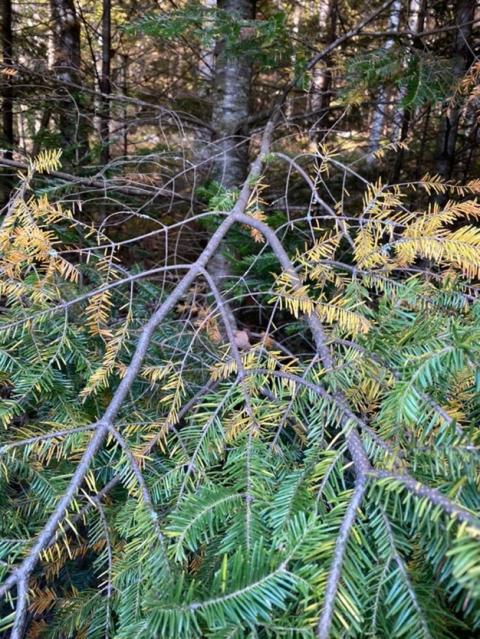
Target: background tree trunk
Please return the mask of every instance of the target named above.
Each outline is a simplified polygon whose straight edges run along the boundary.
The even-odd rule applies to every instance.
[[[246,55],[225,53],[224,43],[220,43],[218,47],[214,81],[214,99],[212,115],[212,126],[215,132],[215,177],[226,188],[233,188],[241,183],[246,175],[248,160],[248,134],[246,128],[246,121],[250,112],[250,90],[252,62]],[[255,14],[255,3],[251,0],[219,0],[218,8],[239,19],[253,19]]]
[[[398,99],[399,105],[394,114],[393,121],[392,142],[403,142],[408,136],[411,121],[415,114],[409,107],[402,107],[402,102],[406,94],[406,89],[404,88],[398,93]],[[427,4],[426,0],[410,0],[409,6],[408,27],[410,34],[410,47],[414,47],[418,39],[417,34],[423,31]],[[404,156],[404,149],[400,147],[397,150],[391,180],[392,183],[398,182],[402,168]]]
[[[409,48],[419,46],[418,41],[418,33],[422,31],[424,27],[426,7],[427,3],[426,0],[410,0],[408,14],[408,22],[407,20],[410,41]],[[402,88],[398,94],[398,98],[399,106],[396,110],[393,117],[392,137],[392,141],[396,141],[401,134],[403,123],[407,110],[401,107],[401,102],[406,93],[406,89]]]
[[[81,60],[80,37],[80,25],[73,0],[50,0],[52,21],[54,56],[54,68],[57,78],[60,82],[58,94],[59,129],[65,158],[73,161],[78,164],[83,160],[88,152],[88,140],[85,122],[83,118],[81,104],[81,89],[80,68]]]
[[[299,30],[301,17],[303,8],[301,2],[297,1],[293,7],[292,16],[292,36],[295,41],[298,39]],[[294,92],[287,100],[286,105],[286,113],[288,118],[292,117],[295,112],[296,97]],[[291,57],[291,63],[292,69],[296,69],[297,59],[297,52],[294,47]]]
[[[104,165],[108,164],[110,157],[110,108],[109,95],[111,91],[111,0],[103,0],[102,27],[102,63],[100,89],[102,94],[100,108],[100,127],[101,149],[101,163]]]
[[[2,112],[3,132],[3,144],[6,148],[5,153],[5,158],[12,159],[12,149],[14,145],[13,110],[13,91],[11,79],[7,76],[4,76],[3,81],[4,82]],[[5,68],[11,67],[13,60],[13,42],[12,19],[12,5],[11,0],[2,0],[2,49],[3,63]]]
[[[224,43],[218,43],[214,80],[214,100],[212,114],[212,127],[214,131],[214,176],[223,187],[230,189],[240,186],[247,174],[248,162],[249,140],[246,121],[250,113],[250,90],[252,67],[252,59],[244,55],[226,52]],[[224,254],[226,246],[223,242],[210,261],[208,268],[219,290],[224,292],[226,282],[231,273],[230,265]],[[255,17],[255,0],[218,0],[218,9],[228,12],[233,18],[250,20]],[[231,323],[235,326],[235,319],[230,308],[227,304],[227,310]]]
[[[13,159],[13,148],[15,143],[14,134],[13,95],[12,78],[5,74],[2,78],[3,89],[2,90],[2,134],[1,145],[4,150],[4,157],[8,160]],[[2,59],[5,70],[12,66],[13,59],[13,41],[12,18],[12,5],[11,0],[2,0],[1,14],[2,22],[1,32],[2,44]],[[8,201],[12,186],[12,181],[9,169],[2,171],[0,202],[2,208]]]
[[[199,74],[202,80],[206,81],[207,83],[212,82],[214,78],[215,58],[215,52],[213,46],[204,46],[200,53],[199,69]],[[205,10],[210,11],[214,10],[216,8],[217,4],[216,0],[202,0],[202,5]],[[207,28],[211,21],[208,17],[205,22]]]
[[[454,97],[448,105],[444,116],[441,120],[437,143],[437,152],[435,166],[437,173],[446,179],[450,179],[453,173],[455,158],[455,149],[461,112],[459,102]],[[453,75],[458,82],[468,69],[473,59],[473,54],[470,44],[471,40],[476,3],[471,0],[457,0],[456,11],[456,21],[458,28],[455,33],[453,68]]]
[[[323,119],[330,104],[330,92],[332,80],[332,74],[330,69],[331,57],[327,56],[323,61],[315,66],[312,72],[312,81],[310,91],[311,98],[310,103],[310,107],[317,115],[317,123]],[[323,45],[326,46],[334,41],[336,34],[337,0],[320,0],[318,4],[318,24],[320,39]]]
[[[369,155],[368,159],[371,164],[376,163],[373,154],[379,149],[384,129],[387,106],[388,92],[386,88],[382,87],[379,90],[375,105],[374,111],[372,117],[370,131]],[[387,31],[392,32],[398,31],[402,6],[402,0],[395,0],[391,6],[388,24]],[[395,45],[395,38],[389,37],[385,42],[383,49],[386,54]]]

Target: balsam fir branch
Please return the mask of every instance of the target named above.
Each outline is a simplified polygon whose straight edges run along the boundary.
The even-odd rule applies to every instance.
[[[17,620],[12,632],[19,633],[26,606],[26,584],[41,553],[50,543],[57,527],[84,479],[89,466],[104,439],[109,432],[116,438],[130,461],[134,474],[142,488],[144,504],[154,513],[153,503],[139,467],[125,441],[114,428],[113,421],[120,408],[122,402],[140,369],[142,359],[147,350],[150,337],[153,331],[196,277],[203,275],[211,286],[226,329],[238,375],[237,382],[243,384],[247,376],[236,345],[233,328],[229,323],[228,314],[222,311],[223,303],[219,292],[203,266],[217,243],[232,224],[239,223],[252,226],[262,233],[284,268],[291,276],[298,287],[302,285],[293,265],[273,232],[268,225],[237,210],[231,213],[216,233],[200,258],[147,324],[132,361],[104,416],[95,426],[96,432],[85,452],[82,460],[74,474],[69,489],[60,501],[26,559],[5,582],[2,592],[17,584],[19,594],[17,608]],[[343,562],[351,529],[355,520],[355,514],[364,496],[369,477],[388,478],[404,486],[419,497],[425,497],[444,511],[469,524],[474,530],[478,522],[470,513],[455,504],[435,489],[425,486],[409,475],[380,470],[373,470],[361,440],[354,428],[345,425],[347,446],[357,475],[356,487],[341,526],[334,556],[327,583],[325,601],[318,627],[318,636],[329,636],[334,610],[335,594],[338,588]],[[260,372],[297,381],[335,403],[340,403],[343,419],[347,418],[362,427],[363,423],[348,407],[346,398],[330,395],[321,387],[287,373],[257,369],[256,374]],[[313,308],[307,318],[317,342],[317,348],[326,371],[335,371],[335,364],[328,348],[324,331]],[[243,395],[252,423],[256,423],[248,389],[244,386]],[[252,534],[247,529],[247,538]],[[388,449],[388,443],[381,444]],[[371,427],[366,431],[375,432]]]
[[[120,638],[212,639],[337,638],[445,639],[478,632],[480,621],[479,395],[480,319],[477,282],[480,271],[478,180],[452,181],[444,167],[426,174],[420,159],[409,181],[396,165],[388,179],[388,154],[409,152],[408,126],[443,88],[424,84],[429,73],[459,77],[447,114],[457,126],[460,105],[469,109],[475,98],[476,64],[462,80],[457,71],[465,55],[457,49],[455,70],[438,70],[427,50],[419,54],[411,32],[398,36],[398,59],[374,54],[375,68],[367,69],[356,50],[384,35],[363,28],[388,16],[411,22],[416,2],[405,11],[395,0],[375,4],[370,14],[352,6],[343,13],[341,36],[336,29],[337,5],[324,17],[319,46],[308,61],[300,17],[308,8],[295,4],[294,35],[286,44],[287,20],[254,16],[250,0],[221,3],[221,10],[199,2],[136,20],[113,36],[122,52],[124,39],[152,34],[163,53],[165,39],[179,51],[214,58],[212,90],[192,72],[188,85],[202,84],[201,110],[213,103],[212,126],[198,116],[153,105],[111,84],[111,9],[123,26],[130,18],[125,7],[102,2],[102,74],[98,95],[91,95],[93,113],[101,122],[100,148],[91,149],[82,127],[85,111],[79,101],[78,123],[66,107],[67,92],[90,94],[61,38],[75,42],[76,11],[82,9],[85,30],[90,16],[82,3],[54,1],[51,8],[69,7],[70,23],[52,11],[54,68],[59,114],[46,114],[63,138],[68,172],[60,171],[60,152],[47,148],[30,161],[7,152],[3,167],[18,170],[0,229],[0,633],[13,639]],[[369,155],[359,143],[365,88],[382,83],[403,110],[400,134]],[[339,102],[330,104],[331,80],[350,55],[359,58],[348,67],[363,80],[348,109],[331,128]],[[268,91],[268,109],[233,117],[250,100],[254,52],[261,56],[255,68]],[[143,117],[164,137],[129,156]],[[12,70],[0,70],[7,121]],[[472,21],[460,21],[452,30],[464,43]],[[350,140],[341,136],[344,118],[356,131]],[[127,75],[127,63],[116,55],[114,66]],[[268,118],[262,134],[247,128]],[[116,154],[120,135],[124,135],[122,156]],[[89,161],[75,168],[72,156]],[[256,156],[247,172],[248,151]],[[255,105],[267,102],[255,93]],[[167,104],[172,86],[161,97]]]

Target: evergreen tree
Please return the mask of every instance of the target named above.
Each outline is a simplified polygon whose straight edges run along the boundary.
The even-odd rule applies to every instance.
[[[5,104],[3,138],[9,142],[0,159],[11,192],[0,221],[0,638],[92,639],[449,638],[475,636],[480,626],[479,394],[480,386],[480,215],[477,147],[480,66],[477,59],[476,11],[463,1],[386,2],[213,2],[53,1],[29,7],[13,0],[4,6],[4,56],[0,79]],[[439,170],[438,139],[449,147],[448,170]]]

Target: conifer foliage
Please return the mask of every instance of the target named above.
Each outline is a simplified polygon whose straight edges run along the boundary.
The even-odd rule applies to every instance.
[[[480,625],[478,485],[478,406],[479,309],[472,290],[480,268],[479,204],[475,198],[476,182],[455,189],[447,203],[412,212],[406,204],[409,190],[446,191],[435,176],[401,187],[378,183],[367,185],[355,216],[345,216],[338,206],[328,224],[312,226],[310,239],[289,257],[276,231],[257,215],[258,197],[267,179],[253,173],[234,207],[217,228],[203,253],[172,286],[162,276],[169,267],[138,273],[126,272],[115,260],[115,243],[75,219],[71,212],[28,191],[35,172],[57,170],[59,154],[43,152],[22,174],[1,232],[3,308],[1,330],[2,405],[2,591],[5,596],[3,627],[19,638],[27,620],[31,636],[146,637],[448,637]],[[215,245],[235,225],[249,235],[253,228],[260,259],[277,260],[276,277],[262,293],[277,317],[312,334],[311,355],[286,352],[265,334],[246,349],[239,350],[223,297],[204,266]],[[203,281],[203,312],[183,320],[182,300]],[[344,245],[352,246],[354,261],[343,262]],[[159,304],[146,320],[151,297]]]
[[[473,30],[477,13],[467,0],[375,0],[371,2],[254,0],[150,1],[51,0],[19,15],[20,2],[4,2],[2,13],[0,91],[4,109],[0,182],[0,639],[453,639],[480,633],[480,300],[480,180],[475,179],[480,69]]]

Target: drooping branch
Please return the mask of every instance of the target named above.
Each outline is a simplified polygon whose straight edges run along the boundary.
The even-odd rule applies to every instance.
[[[467,523],[480,530],[480,520],[467,510],[460,506],[443,494],[437,489],[427,486],[406,472],[398,473],[382,470],[373,469],[367,462],[362,444],[355,430],[349,430],[349,434],[352,439],[349,448],[353,458],[357,460],[357,467],[362,467],[364,474],[380,479],[389,479],[401,483],[405,488],[419,497],[425,497],[433,504],[440,507],[444,512],[461,521]],[[272,371],[265,369],[254,369],[247,372],[252,373],[267,373],[272,376],[287,379],[307,388],[328,401],[335,403],[348,419],[373,439],[377,445],[387,450],[390,454],[395,455],[388,444],[364,421],[354,413],[340,398],[328,393],[320,384],[313,383],[299,376],[288,372]]]
[[[60,500],[27,556],[0,587],[0,596],[4,595],[12,586],[28,578],[34,569],[41,553],[48,545],[53,537],[71,502],[82,484],[91,462],[104,440],[120,409],[127,394],[139,371],[153,334],[159,324],[186,292],[199,273],[208,261],[232,223],[228,218],[222,224],[213,235],[206,248],[177,286],[145,325],[130,363],[102,418],[98,421],[96,430],[81,459],[63,496]],[[24,617],[26,606],[20,606],[20,611]],[[24,626],[22,619],[20,627]],[[22,591],[18,594],[23,596]]]
[[[14,639],[19,639],[24,625],[27,606],[27,593],[26,584],[38,561],[41,553],[49,545],[66,513],[68,508],[81,486],[92,461],[114,423],[117,415],[129,391],[139,372],[150,342],[157,327],[185,294],[193,282],[204,269],[228,231],[236,220],[236,216],[242,214],[247,206],[253,186],[260,174],[263,166],[264,157],[270,146],[274,125],[273,120],[265,129],[260,153],[253,163],[248,177],[244,184],[231,214],[224,220],[213,234],[204,250],[177,285],[151,317],[144,327],[138,341],[135,351],[122,379],[101,419],[98,420],[96,429],[63,495],[24,560],[13,571],[0,587],[0,596],[4,596],[13,586],[17,585],[17,610],[14,627],[17,634]]]
[[[354,492],[341,526],[336,543],[333,561],[328,575],[325,599],[317,629],[317,633],[320,639],[328,639],[333,613],[336,596],[338,590],[343,562],[351,529],[355,523],[357,511],[366,489],[368,473],[371,469],[371,465],[360,438],[354,426],[346,431],[346,441],[348,450],[355,468],[356,479]],[[301,288],[302,282],[285,250],[275,234],[267,225],[244,214],[235,216],[245,224],[249,224],[261,232],[265,237],[283,268],[291,276],[294,290]],[[323,326],[317,314],[313,311],[306,319],[314,338],[317,353],[326,369],[331,370],[335,365],[326,338]],[[342,425],[346,425],[346,419],[344,415],[341,419]]]
[[[265,156],[270,149],[273,132],[280,115],[284,98],[278,101],[263,136],[260,152],[253,163],[248,177],[242,187],[236,203],[231,212],[214,233],[201,255],[188,269],[185,275],[147,322],[141,333],[131,361],[103,416],[98,420],[94,433],[64,493],[24,559],[13,571],[0,588],[0,595],[4,595],[12,586],[17,585],[17,611],[14,626],[14,639],[19,639],[23,631],[27,604],[27,583],[43,551],[51,543],[73,499],[80,489],[93,459],[113,426],[116,418],[131,387],[139,372],[150,342],[157,327],[185,294],[196,278],[202,273],[228,231],[237,222],[258,228],[256,221],[245,213],[253,188],[261,173]],[[340,530],[340,535],[335,552],[331,578],[329,578],[326,601],[331,601],[322,613],[322,621],[329,625],[348,536],[365,489],[366,476],[365,469],[370,466],[356,431],[351,431],[347,436],[348,447],[355,466],[357,481],[353,496]],[[334,364],[326,342],[323,327],[318,317],[313,314],[308,320],[317,345],[317,350],[326,368],[331,369]],[[260,229],[265,235],[282,266],[301,284],[283,247],[273,231],[263,224]],[[358,32],[391,3],[386,1],[381,8],[364,20],[351,32],[331,45],[333,49],[354,33]],[[103,188],[103,180],[93,184],[89,178],[81,178],[86,185]],[[309,68],[322,58],[316,56]],[[64,179],[61,174],[57,174],[58,179]],[[288,86],[283,96],[289,92]]]

